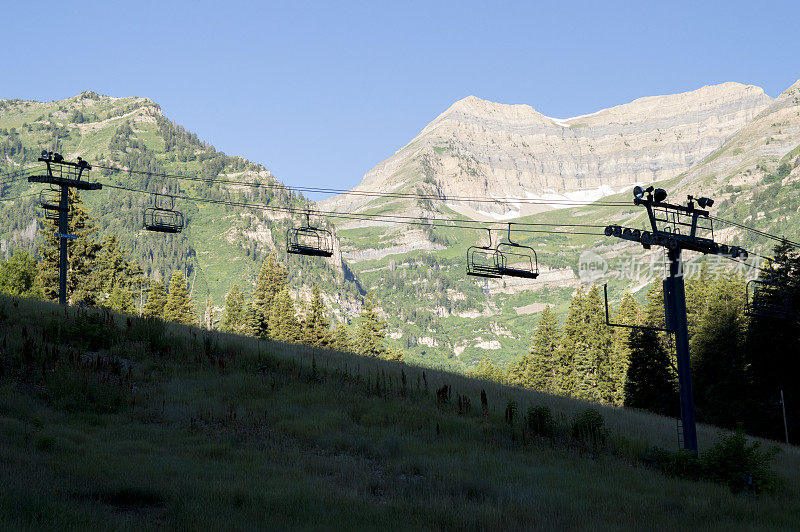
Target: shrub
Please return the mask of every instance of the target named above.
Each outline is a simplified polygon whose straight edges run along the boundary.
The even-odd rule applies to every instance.
[[[603,428],[604,422],[603,416],[595,409],[589,408],[580,414],[574,419],[571,430],[572,438],[582,443],[589,444],[592,448],[597,448],[604,445],[606,436],[605,431]]]
[[[547,406],[535,406],[533,405],[528,408],[527,414],[528,426],[532,433],[544,437],[553,437],[556,432],[556,422],[550,410]]]
[[[733,493],[738,493],[744,491],[756,493],[774,491],[779,482],[776,473],[772,470],[771,465],[775,457],[781,451],[776,445],[765,450],[761,450],[761,442],[754,442],[748,445],[743,429],[739,427],[734,433],[728,436],[720,434],[719,439],[713,446],[702,454],[701,459],[703,475],[706,479],[728,485]]]
[[[694,480],[700,480],[702,477],[702,465],[693,452],[685,450],[680,450],[673,452],[654,446],[650,446],[642,457],[642,461],[646,464],[660,469],[663,473],[672,476]]]
[[[643,462],[659,469],[665,474],[693,480],[706,480],[727,485],[733,493],[749,492],[757,493],[774,491],[780,485],[780,480],[772,469],[771,464],[780,449],[775,446],[763,451],[759,441],[748,445],[744,432],[740,427],[736,432],[728,436],[719,433],[719,440],[698,458],[690,451],[683,450],[672,452],[656,447],[649,448],[643,457]]]
[[[516,402],[510,399],[507,403],[505,410],[505,420],[509,425],[513,425],[516,415],[518,411],[518,406]]]
[[[113,325],[108,323],[101,315],[93,313],[83,312],[79,312],[75,317],[72,323],[68,324],[67,331],[68,337],[74,344],[84,346],[86,349],[94,351],[103,348],[107,348],[111,346],[119,335],[119,331]]]

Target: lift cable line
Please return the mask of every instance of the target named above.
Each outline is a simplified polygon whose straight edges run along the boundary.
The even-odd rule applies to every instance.
[[[488,203],[508,203],[555,204],[570,206],[598,205],[607,206],[628,207],[629,204],[622,202],[612,202],[563,199],[559,198],[549,199],[524,197],[502,197],[448,196],[433,194],[401,193],[347,189],[340,189],[316,187],[292,186],[279,183],[259,183],[251,181],[220,178],[206,178],[181,174],[158,173],[150,171],[138,170],[127,170],[119,167],[96,165],[94,167],[121,173],[145,175],[206,183],[211,184],[219,183],[257,188],[280,189],[290,192],[323,193],[399,199],[420,199]]]
[[[374,191],[366,191],[313,187],[291,186],[278,183],[258,183],[251,181],[214,178],[206,178],[181,174],[159,173],[141,170],[127,170],[119,167],[96,165],[94,167],[120,173],[146,175],[208,183],[209,184],[217,183],[258,188],[280,189],[292,192],[305,192],[403,199],[413,199],[489,203],[557,204],[566,207],[573,207],[591,205],[602,206],[629,207],[628,203],[620,202],[555,199],[548,200],[536,198],[506,197],[493,198],[469,196],[447,196],[431,194],[397,193]],[[775,241],[785,242],[795,247],[800,247],[799,243],[735,222],[715,217],[709,217],[712,220],[731,225]],[[527,222],[532,225],[543,225],[585,227],[606,227],[601,225],[579,224],[535,224]]]
[[[99,190],[103,187],[100,183],[88,181],[88,173],[93,167],[79,157],[77,162],[67,162],[60,154],[46,151],[42,151],[42,156],[37,160],[46,164],[46,174],[28,176],[28,182],[49,184],[51,190],[59,195],[57,204],[53,194],[46,191],[42,205],[46,210],[46,217],[58,220],[58,231],[55,236],[60,240],[59,251],[59,304],[67,305],[67,241],[77,237],[69,234],[68,218],[70,210],[69,189],[73,188],[81,190]],[[55,213],[48,216],[51,211]]]
[[[500,222],[483,222],[466,220],[431,218],[379,214],[357,213],[349,213],[315,210],[316,214],[332,218],[356,220],[364,220],[381,221],[389,223],[416,225],[432,227],[471,229],[471,230],[484,229],[487,224],[496,225]],[[279,212],[290,214],[304,214],[307,210],[302,208],[274,206],[260,203],[210,199],[176,194],[172,196],[177,200],[181,200],[190,202],[214,204]],[[602,232],[559,231],[530,229],[516,229],[521,233],[543,233],[561,235],[582,235],[603,236]],[[104,187],[144,194],[152,194],[149,191],[116,185],[104,184]],[[556,226],[556,224],[518,224],[522,225],[538,225]],[[569,227],[568,223],[558,226]]]
[[[800,247],[800,243],[795,242],[779,236],[768,233],[764,231],[760,230],[732,221],[716,217],[709,217],[713,220],[755,233],[766,238],[781,242],[785,242],[794,247]]]

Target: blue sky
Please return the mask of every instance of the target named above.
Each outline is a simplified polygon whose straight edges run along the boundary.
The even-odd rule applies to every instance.
[[[502,103],[526,103],[548,116],[561,118],[584,114],[645,96],[693,90],[704,85],[730,81],[759,85],[773,98],[800,77],[800,2],[486,2],[236,2],[37,2],[35,9],[23,2],[3,5],[0,98],[63,99],[87,89],[114,96],[147,96],[161,105],[165,114],[230,155],[241,155],[265,165],[287,184],[344,188],[355,186],[367,170],[396,151],[453,102],[470,94]]]

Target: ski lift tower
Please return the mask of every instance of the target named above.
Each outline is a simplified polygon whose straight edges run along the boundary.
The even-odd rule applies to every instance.
[[[79,157],[76,162],[67,162],[60,154],[46,151],[42,151],[42,155],[37,161],[46,163],[46,174],[29,176],[27,181],[35,183],[47,183],[53,187],[60,187],[60,200],[57,205],[49,203],[46,207],[50,210],[55,210],[58,214],[58,232],[54,235],[60,240],[59,253],[59,304],[67,305],[67,240],[76,238],[76,235],[70,235],[68,226],[69,206],[69,188],[84,190],[98,190],[102,188],[101,183],[90,182],[86,179],[91,166]]]
[[[712,221],[706,208],[712,206],[715,201],[706,197],[695,198],[689,195],[687,206],[664,203],[668,193],[664,189],[643,188],[637,185],[633,191],[635,205],[640,205],[646,208],[652,231],[643,231],[612,225],[606,227],[604,234],[640,243],[647,250],[654,245],[666,248],[669,262],[669,275],[663,281],[665,312],[667,324],[666,330],[673,333],[675,338],[684,448],[698,453],[688,334],[682,255],[684,249],[706,254],[714,254],[736,259],[746,260],[748,255],[746,251],[738,247],[719,244],[714,241]],[[699,208],[695,208],[695,200]]]

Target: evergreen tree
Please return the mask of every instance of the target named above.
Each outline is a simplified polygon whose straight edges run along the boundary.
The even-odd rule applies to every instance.
[[[260,308],[256,305],[254,301],[246,301],[242,310],[242,334],[254,337],[262,338],[266,338],[266,331],[268,330],[269,314],[265,318],[262,314]]]
[[[605,400],[616,406],[624,405],[626,376],[629,367],[631,350],[630,336],[633,329],[625,328],[614,328],[613,333],[613,342],[610,367],[611,387],[611,395]],[[639,325],[639,306],[631,294],[626,292],[620,304],[614,322],[625,325]]]
[[[273,336],[269,333],[268,326],[274,299],[283,289],[287,288],[287,281],[288,273],[285,267],[271,253],[262,264],[256,283],[253,296],[252,318],[257,329],[256,336],[262,337]]]
[[[352,352],[351,338],[350,333],[346,324],[342,322],[338,322],[334,331],[332,343],[330,347],[335,350],[345,352]]]
[[[356,347],[358,354],[366,356],[380,357],[386,353],[385,339],[387,323],[379,317],[376,311],[373,297],[370,295],[364,302],[364,306],[360,317],[356,335],[357,344]]]
[[[324,304],[321,298],[318,286],[314,285],[312,293],[312,299],[309,310],[303,323],[303,341],[307,344],[316,347],[326,348],[330,346],[333,340],[330,330],[330,325],[324,314]]]
[[[33,297],[40,297],[42,292],[36,283],[37,267],[37,262],[31,255],[24,251],[17,251],[6,261],[0,261],[0,292],[16,296]]]
[[[558,357],[561,363],[559,366],[556,381],[556,391],[573,397],[577,389],[576,374],[573,370],[575,353],[583,347],[583,302],[585,298],[585,289],[580,285],[571,300],[568,313],[563,330],[563,337]]]
[[[745,303],[745,285],[742,279],[735,276],[723,276],[707,287],[708,297],[708,310],[702,314],[701,322],[691,341],[690,351],[692,358],[694,392],[698,420],[726,427],[735,427],[737,423],[744,421],[745,407],[749,401],[744,392],[747,388],[745,352],[743,348],[746,328]]]
[[[475,368],[470,371],[469,375],[474,378],[484,380],[502,383],[506,381],[503,371],[497,367],[487,358],[483,357]]]
[[[164,285],[160,282],[155,280],[151,282],[148,292],[148,297],[143,309],[143,316],[148,317],[152,317],[164,319],[164,311],[167,301],[167,294]]]
[[[243,332],[245,327],[244,322],[244,295],[235,283],[225,298],[225,314],[222,323],[222,329],[224,332],[235,333]]]
[[[206,299],[205,312],[204,311],[205,328],[208,330],[213,330],[215,327],[215,322],[216,318],[214,308],[213,299],[210,294]]]
[[[787,304],[789,313],[785,315],[777,315],[756,311],[749,321],[744,348],[749,386],[746,395],[749,402],[747,428],[768,437],[784,439],[783,417],[781,410],[781,390],[784,400],[789,436],[796,443],[800,428],[800,361],[800,274],[800,252],[787,243],[781,243],[772,250],[775,261],[771,267],[767,262],[763,266],[764,270],[760,274],[761,280],[772,284],[762,286],[766,290],[756,303],[769,303],[779,308]]]
[[[678,402],[675,373],[672,368],[671,357],[661,333],[646,329],[632,329],[630,337],[630,360],[625,383],[625,406],[644,409],[663,415],[677,415],[679,402]],[[664,328],[663,292],[661,282],[655,282],[648,294],[644,325]]]
[[[542,391],[554,391],[559,364],[558,358],[561,333],[558,319],[549,304],[542,312],[529,349],[529,353],[523,357],[509,369],[508,376],[509,384],[515,385]]]
[[[272,308],[269,321],[269,329],[271,332],[271,338],[278,341],[287,342],[297,342],[301,340],[301,334],[300,325],[297,319],[293,301],[287,288],[284,288],[276,295],[272,304]]]
[[[560,354],[560,370],[558,386],[559,391],[573,397],[600,402],[607,393],[608,383],[607,373],[611,347],[611,334],[604,322],[604,309],[597,287],[593,286],[587,294],[581,286],[571,301],[568,315],[564,328],[564,337]]]
[[[89,289],[95,296],[95,303],[119,311],[130,312],[134,311],[133,294],[133,289],[141,284],[142,270],[137,264],[126,259],[127,250],[120,247],[117,237],[112,234],[107,234],[104,239],[88,284]]]
[[[579,347],[573,356],[573,375],[572,380],[575,384],[574,395],[579,398],[596,402],[606,402],[611,396],[612,385],[610,362],[612,347],[612,334],[604,319],[604,304],[596,285],[589,290],[580,306],[581,319],[580,324],[583,331],[583,341],[579,343]]]
[[[163,312],[163,316],[165,320],[189,325],[193,325],[197,323],[197,319],[189,296],[187,282],[182,272],[178,271],[174,271],[169,283],[167,299]]]
[[[126,288],[118,286],[114,286],[105,298],[101,304],[101,306],[114,310],[122,312],[131,313],[135,312],[135,307],[131,291]]]
[[[69,234],[76,235],[77,239],[69,239],[67,243],[67,254],[68,260],[67,283],[68,301],[72,304],[83,302],[89,304],[95,304],[97,293],[91,288],[94,281],[91,274],[95,265],[96,256],[101,247],[94,238],[97,229],[83,206],[79,193],[73,189],[69,189],[70,202],[68,224]],[[59,293],[59,259],[60,239],[55,236],[59,232],[57,220],[41,219],[40,241],[38,249],[41,258],[37,283],[41,288],[45,298],[57,301]]]

